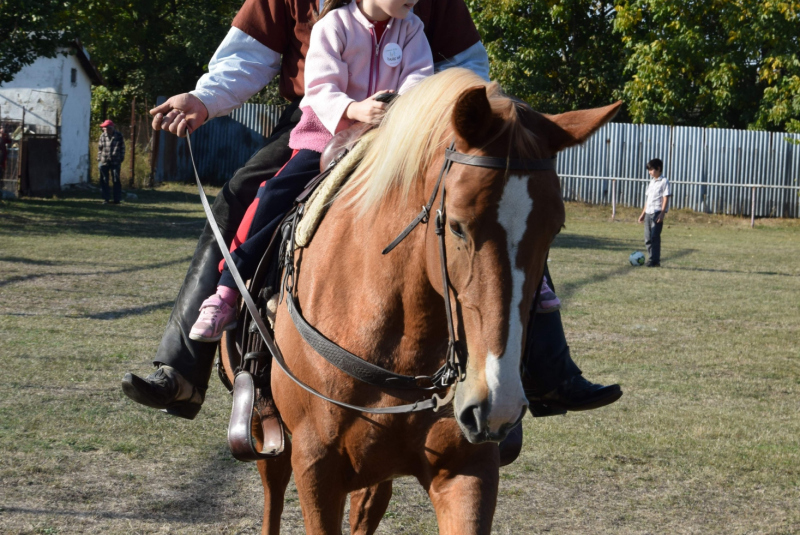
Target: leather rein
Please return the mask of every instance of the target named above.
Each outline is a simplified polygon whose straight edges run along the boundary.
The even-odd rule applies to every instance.
[[[459,340],[456,338],[450,297],[451,291],[447,268],[444,232],[445,220],[445,192],[444,181],[453,163],[492,169],[534,171],[555,170],[555,157],[543,159],[518,159],[469,155],[455,151],[455,141],[445,151],[445,158],[429,201],[418,215],[381,253],[388,254],[420,223],[427,224],[436,198],[441,188],[440,207],[436,210],[435,231],[438,238],[449,339],[446,359],[442,367],[431,376],[404,376],[384,369],[354,355],[327,338],[306,321],[299,309],[294,294],[294,281],[297,270],[294,260],[295,243],[294,234],[303,206],[299,206],[298,211],[283,237],[285,248],[280,261],[284,269],[281,299],[285,295],[290,316],[299,332],[306,342],[330,363],[356,379],[380,388],[425,391],[439,391],[449,387],[449,391],[443,398],[437,394],[410,404],[385,407],[361,407],[330,398],[307,385],[292,373],[272,337],[233,261],[213,215],[198,174],[193,155],[190,135],[187,131],[187,143],[200,197],[207,219],[244,302],[268,350],[283,372],[299,386],[310,393],[337,406],[371,414],[397,414],[431,410],[436,411],[451,402],[456,391],[451,387],[466,377],[466,355]]]

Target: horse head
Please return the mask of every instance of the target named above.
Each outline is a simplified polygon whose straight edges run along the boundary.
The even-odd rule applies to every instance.
[[[463,433],[470,442],[501,441],[522,418],[528,404],[521,383],[520,368],[531,305],[543,273],[549,247],[564,223],[564,208],[552,159],[559,151],[582,142],[613,117],[621,104],[552,116],[537,113],[523,103],[504,94],[496,83],[487,83],[468,70],[452,68],[428,78],[393,103],[371,143],[357,174],[345,188],[351,204],[360,206],[360,214],[383,213],[390,220],[433,200],[445,199],[441,217],[444,227],[444,256],[439,236],[430,231],[411,239],[416,245],[406,245],[408,266],[423,262],[427,289],[419,288],[420,297],[427,291],[450,300],[458,342],[468,356],[464,378],[456,387],[453,411]],[[424,307],[424,314],[444,316],[437,311],[443,300],[432,297]],[[452,143],[462,162],[445,163],[445,148]],[[443,281],[443,256],[449,280],[449,292]],[[440,172],[446,171],[443,188],[438,187]],[[534,160],[548,165],[526,165]],[[477,156],[469,166],[463,162]]]
[[[464,434],[470,442],[499,441],[524,417],[527,402],[519,375],[529,316],[552,241],[563,226],[565,217],[558,176],[554,170],[532,170],[491,168],[453,163],[445,182],[445,222],[447,267],[454,296],[452,306],[457,312],[458,332],[468,354],[465,379],[457,385],[454,403],[455,416]],[[479,86],[462,92],[453,107],[452,122],[456,150],[463,154],[525,162],[551,158],[565,148],[582,142],[615,115],[620,103],[598,110],[578,111],[556,116],[539,115],[524,104],[511,100],[494,87]],[[440,281],[438,251],[429,239],[428,264],[434,286]]]

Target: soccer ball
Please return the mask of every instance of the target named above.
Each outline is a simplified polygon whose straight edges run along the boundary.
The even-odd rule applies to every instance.
[[[637,250],[629,256],[629,261],[632,266],[641,266],[645,264],[645,255]]]

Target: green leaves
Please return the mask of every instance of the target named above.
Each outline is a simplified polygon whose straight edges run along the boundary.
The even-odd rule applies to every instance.
[[[800,1],[747,0],[700,2],[681,0],[627,0],[617,5],[615,28],[625,46],[625,83],[616,93],[628,103],[630,117],[636,122],[776,130],[793,130],[800,115],[800,106],[792,96],[798,94],[791,77],[800,74],[797,65]]]
[[[491,75],[510,93],[525,99],[537,109],[546,112],[561,112],[566,110],[607,104],[613,100],[613,90],[621,83],[622,61],[622,45],[618,36],[613,34],[613,10],[610,4],[594,0],[554,0],[531,2],[527,0],[503,0],[492,2],[469,0],[468,3],[491,60]]]
[[[11,81],[20,69],[40,56],[51,57],[55,56],[59,48],[67,46],[74,38],[74,32],[67,15],[65,3],[57,0],[3,0],[0,4],[0,84]]]
[[[491,75],[509,92],[525,99],[540,111],[553,112],[603,105],[622,98],[627,105],[619,118],[645,123],[799,131],[800,117],[800,0],[713,0],[705,2],[682,0],[620,0],[617,4],[584,0],[501,0],[493,2],[469,1],[469,5],[491,60]]]

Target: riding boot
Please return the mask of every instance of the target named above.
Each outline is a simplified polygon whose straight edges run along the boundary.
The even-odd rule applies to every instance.
[[[552,312],[531,314],[527,335],[525,353],[523,360],[523,386],[529,401],[529,408],[533,416],[540,417],[564,414],[568,411],[589,410],[613,403],[623,394],[620,388],[617,384],[607,386],[591,383],[582,377],[581,371],[571,358],[569,348],[566,341],[559,310]]]

